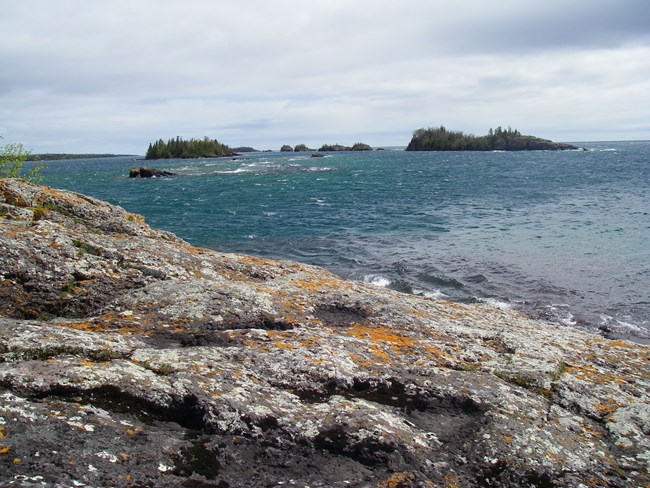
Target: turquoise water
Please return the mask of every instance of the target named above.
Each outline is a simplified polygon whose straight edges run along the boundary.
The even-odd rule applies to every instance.
[[[129,167],[146,163],[127,157],[49,163],[43,184],[83,192],[144,215],[151,226],[172,231],[193,244],[218,249],[300,261],[323,266],[341,275],[406,292],[463,301],[488,301],[496,305],[517,308],[534,317],[648,343],[650,336],[650,142],[614,142],[610,143],[581,143],[588,151],[502,153],[498,152],[418,153],[391,150],[356,153],[333,153],[323,158],[311,158],[309,154],[251,153],[236,158],[157,161],[152,166],[178,173],[174,178],[141,180],[127,178]]]

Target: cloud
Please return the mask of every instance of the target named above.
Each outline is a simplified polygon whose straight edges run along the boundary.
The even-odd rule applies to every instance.
[[[274,1],[154,0],[95,2],[76,0],[44,1],[5,0],[0,25],[6,41],[0,47],[0,135],[39,151],[143,152],[149,142],[160,137],[216,137],[229,144],[278,147],[283,143],[367,142],[375,145],[406,144],[413,128],[441,124],[480,134],[492,125],[508,125],[549,138],[647,138],[650,99],[650,43],[645,0],[592,0],[529,2],[506,0],[453,2],[449,0]]]

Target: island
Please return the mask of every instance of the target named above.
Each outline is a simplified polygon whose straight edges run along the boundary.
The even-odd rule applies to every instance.
[[[435,487],[645,487],[650,485],[650,375],[648,369],[650,346],[605,338],[576,328],[555,326],[485,304],[458,303],[405,294],[342,278],[316,266],[194,247],[173,234],[150,227],[140,215],[85,195],[31,184],[19,179],[0,179],[0,484],[22,486],[210,487],[221,488],[294,486],[400,488]]]
[[[197,139],[183,140],[180,136],[174,139],[170,139],[166,142],[161,139],[153,143],[150,143],[146,153],[145,159],[149,160],[162,159],[183,159],[203,157],[205,158],[218,157],[235,156],[236,152],[226,145],[221,143],[216,139],[211,139],[206,136],[202,139]]]
[[[359,142],[351,146],[344,146],[339,144],[335,144],[331,145],[327,144],[324,145],[317,151],[322,152],[326,152],[349,151],[372,151],[372,147],[370,145],[363,143]]]
[[[299,144],[295,146],[294,151],[295,152],[312,152],[316,150],[310,148],[304,144]]]
[[[412,138],[405,151],[515,151],[538,150],[578,150],[579,148],[570,144],[552,142],[552,141],[529,135],[522,135],[518,130],[509,128],[505,130],[500,126],[495,129],[490,129],[487,135],[477,136],[459,131],[448,131],[444,126],[434,128],[420,129],[413,132]]]

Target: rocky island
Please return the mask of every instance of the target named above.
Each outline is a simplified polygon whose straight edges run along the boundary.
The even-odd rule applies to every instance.
[[[226,145],[221,143],[216,139],[211,139],[206,136],[202,139],[195,139],[185,140],[180,137],[174,139],[170,139],[166,142],[161,139],[153,143],[150,143],[146,152],[145,159],[149,160],[162,159],[182,159],[197,158],[201,157],[206,158],[235,156],[236,152]]]
[[[325,144],[321,146],[318,150],[320,152],[334,152],[345,151],[349,152],[358,151],[372,151],[372,147],[370,145],[363,143],[359,142],[349,146],[345,146],[338,144]]]
[[[0,179],[0,484],[16,486],[298,487],[646,487],[650,482],[650,347],[532,321],[516,312],[479,304],[468,305],[409,295],[341,279],[318,267],[196,248],[169,233],[151,229],[139,215],[80,194],[32,185],[17,179]]]
[[[134,167],[130,169],[129,176],[131,178],[156,178],[163,177],[176,176],[176,174],[172,172],[167,171],[154,168],[144,167]]]
[[[435,128],[419,129],[413,132],[413,136],[405,151],[515,151],[538,150],[578,150],[578,147],[564,143],[558,143],[528,135],[522,135],[518,130],[509,128],[505,130],[499,126],[495,129],[489,129],[488,134],[484,136],[476,136],[458,131],[449,131],[443,126]]]

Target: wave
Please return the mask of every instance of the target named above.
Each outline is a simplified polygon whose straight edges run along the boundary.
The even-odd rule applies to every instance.
[[[493,298],[486,298],[476,297],[476,298],[479,302],[484,303],[493,307],[501,309],[511,309],[514,307],[511,303],[503,301]]]
[[[364,276],[364,282],[381,288],[386,288],[393,284],[391,280],[381,275],[371,275],[373,274]]]
[[[430,298],[439,299],[444,298],[448,296],[440,290],[437,289],[433,290],[423,290],[415,288],[413,288],[413,294],[418,295],[425,296],[423,297]]]

